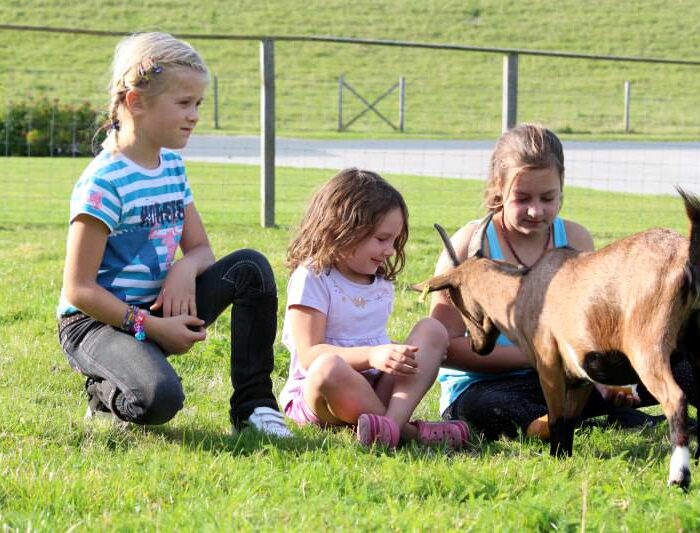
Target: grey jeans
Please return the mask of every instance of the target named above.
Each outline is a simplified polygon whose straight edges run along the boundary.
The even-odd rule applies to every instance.
[[[266,258],[255,250],[239,250],[219,260],[196,279],[196,302],[199,317],[209,326],[231,303],[231,349],[230,358],[233,393],[230,400],[230,421],[237,426],[247,419],[256,407],[265,406],[279,410],[272,391],[271,375],[274,364],[273,346],[277,323],[277,295],[273,272]],[[88,394],[97,398],[101,408],[107,408],[121,419],[140,424],[160,424],[168,421],[183,407],[184,393],[180,379],[168,360],[168,355],[153,341],[138,342],[133,336],[81,313],[59,319],[59,340],[69,362],[74,369],[88,377]]]

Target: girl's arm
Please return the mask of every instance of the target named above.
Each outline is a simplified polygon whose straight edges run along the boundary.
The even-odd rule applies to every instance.
[[[374,346],[342,347],[325,343],[326,315],[320,311],[307,306],[299,305],[291,305],[288,310],[285,320],[289,321],[293,339],[301,365],[307,370],[317,357],[324,354],[333,354],[341,357],[353,368],[358,371],[362,371],[374,368],[390,374],[406,375],[415,373],[417,365],[415,359],[416,346],[393,344]]]
[[[63,294],[68,302],[96,320],[120,328],[128,307],[126,303],[116,297],[97,283],[97,274],[106,246],[108,229],[100,220],[82,213],[76,217],[69,227],[67,249],[63,283]],[[199,327],[204,323],[195,317],[177,317],[177,319],[167,319],[151,316],[145,322],[146,334],[169,353],[184,353],[197,341],[205,338],[205,333],[192,331],[187,326]]]
[[[117,298],[97,283],[97,273],[104,254],[109,230],[104,224],[96,218],[85,214],[79,214],[69,226],[66,258],[63,279],[63,294],[68,302],[96,320],[116,327],[120,327],[128,305]]]
[[[466,371],[494,373],[527,368],[531,366],[527,357],[517,346],[503,346],[497,345],[491,353],[486,356],[476,354],[471,348],[471,340],[465,336],[466,330],[461,313],[452,303],[447,290],[432,292],[430,316],[440,321],[447,328],[450,338],[446,360],[442,363],[442,367],[448,367]],[[458,258],[461,262],[466,258],[468,245],[478,224],[468,224],[460,229],[451,239]],[[436,267],[435,274],[442,274],[454,266],[447,253],[443,250]]]
[[[215,260],[203,223],[194,203],[190,203],[186,208],[183,232],[180,243],[180,247],[184,257],[173,263],[167,275],[160,293],[150,310],[156,310],[162,307],[162,313],[164,317],[182,315],[197,316],[196,301],[196,277],[216,261]]]

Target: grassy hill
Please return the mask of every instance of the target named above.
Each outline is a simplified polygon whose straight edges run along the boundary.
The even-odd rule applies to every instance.
[[[76,3],[63,0],[49,2],[9,0],[0,4],[0,19],[6,23],[120,31],[163,30],[178,34],[323,35],[575,52],[695,60],[700,41],[694,22],[700,17],[698,2],[642,0],[621,2],[535,1],[528,2],[407,0],[342,2],[338,0],[245,1],[200,0],[196,5],[182,1],[145,1],[137,3],[85,0]],[[332,135],[337,127],[337,78],[342,74],[370,102],[403,76],[406,80],[406,135],[493,136],[500,130],[502,55],[338,44],[278,42],[276,46],[278,125],[281,134]],[[658,65],[520,56],[519,120],[539,120],[562,132],[581,136],[616,134],[623,131],[623,81],[632,81],[632,129],[643,135],[692,138],[700,131],[700,108],[693,90],[700,78],[700,67]],[[101,106],[105,100],[108,66],[116,38],[20,32],[0,29],[0,68],[7,73],[0,83],[0,102],[45,94],[72,102],[87,99]],[[259,43],[254,41],[218,41],[192,40],[219,79],[220,123],[224,131],[254,133],[258,125]],[[361,135],[393,135],[392,129],[370,113],[354,124],[350,130]],[[377,106],[393,122],[398,123],[398,99],[395,92]],[[346,121],[364,108],[358,99],[346,92]],[[212,98],[208,101],[202,123],[204,129],[213,127]]]
[[[467,451],[455,454],[408,445],[393,453],[360,448],[350,430],[324,431],[314,427],[294,428],[295,437],[288,442],[272,442],[248,432],[230,439],[227,414],[230,385],[228,376],[229,318],[225,312],[209,330],[207,341],[196,345],[190,353],[170,359],[183,380],[187,397],[184,410],[171,422],[157,427],[101,428],[82,423],[85,406],[81,378],[67,365],[56,338],[55,307],[61,285],[69,191],[84,160],[54,159],[46,180],[27,170],[49,161],[27,158],[0,158],[0,174],[6,179],[0,225],[0,404],[4,407],[0,423],[0,532],[300,531],[518,531],[640,531],[671,532],[700,530],[699,466],[690,465],[695,480],[688,494],[665,487],[670,451],[667,423],[655,428],[624,430],[606,427],[604,419],[576,432],[574,457],[558,461],[548,456],[548,444],[526,438],[486,442],[477,437]],[[312,190],[327,178],[327,171],[280,169],[278,228],[257,228],[257,168],[241,166],[191,164],[192,185],[217,256],[247,246],[263,251],[271,260],[280,292],[279,327],[285,305],[287,273],[283,265],[286,245]],[[395,304],[389,324],[389,338],[401,340],[428,309],[407,286],[430,276],[441,245],[432,225],[437,219],[451,231],[478,209],[481,185],[474,181],[387,175],[405,196],[412,217],[407,267],[398,278]],[[682,230],[687,223],[677,197],[643,197],[568,188],[565,214],[591,228],[598,245],[646,226],[651,217],[638,221],[615,210],[621,204],[653,214],[654,223]],[[289,355],[277,336],[274,382],[278,394],[288,374]],[[416,418],[435,419],[439,416],[437,384],[420,404]]]

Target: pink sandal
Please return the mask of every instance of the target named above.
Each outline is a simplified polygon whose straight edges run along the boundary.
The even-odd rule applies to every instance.
[[[395,448],[398,444],[400,435],[400,431],[396,422],[392,419],[385,416],[370,414],[363,414],[358,418],[357,427],[357,439],[365,446],[371,446],[374,444],[384,445],[390,448]]]
[[[417,420],[411,423],[417,427],[419,434],[418,441],[425,445],[446,444],[453,449],[457,450],[461,449],[466,445],[470,438],[470,433],[469,426],[464,422],[460,420],[437,422],[429,422]]]

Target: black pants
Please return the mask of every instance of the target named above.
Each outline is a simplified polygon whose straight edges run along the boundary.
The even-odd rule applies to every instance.
[[[233,394],[230,400],[230,420],[237,426],[248,418],[255,407],[264,406],[278,409],[272,390],[271,374],[274,366],[273,346],[277,324],[277,294],[273,272],[266,258],[255,250],[239,250],[216,262],[196,279],[196,302],[198,315],[208,327],[231,303],[231,330],[232,334],[230,360]],[[122,419],[139,424],[161,424],[171,419],[183,406],[184,394],[180,380],[161,348],[152,341],[139,342],[132,335],[80,313],[60,319],[59,340],[72,368],[91,378],[89,394],[95,394],[101,403]]]
[[[482,433],[488,439],[495,439],[502,435],[516,437],[519,431],[525,434],[528,426],[534,420],[547,414],[548,411],[537,373],[534,371],[521,375],[474,383],[459,396],[443,413],[443,419],[460,419],[469,422],[475,430]],[[680,359],[672,365],[672,372],[677,383],[685,393],[689,404],[698,406],[694,367],[687,359]],[[582,420],[593,417],[611,414],[615,408],[611,403],[604,400],[594,388],[581,415]],[[639,407],[643,407],[657,404],[657,400],[640,384],[637,389],[641,400]]]

